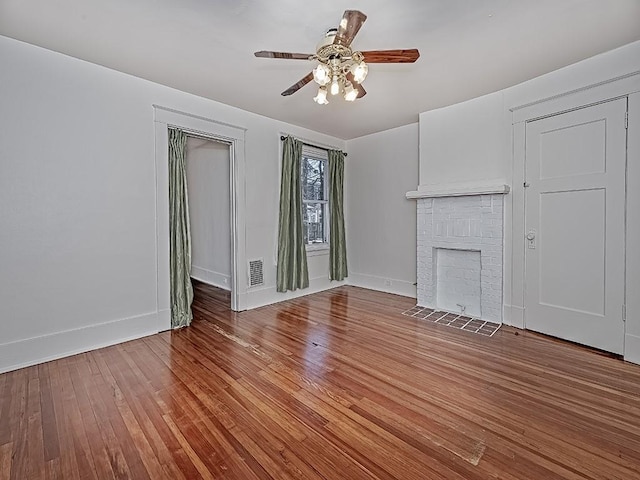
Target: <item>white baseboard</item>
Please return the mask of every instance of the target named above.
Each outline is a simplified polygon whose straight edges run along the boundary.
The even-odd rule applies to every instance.
[[[166,325],[166,312],[155,312],[137,316],[108,322],[13,342],[0,345],[0,373],[6,372],[61,358],[120,343],[157,333]]]
[[[351,272],[347,280],[349,285],[390,293],[413,298],[417,298],[417,293],[416,286],[410,281],[392,279],[370,275],[354,273]]]
[[[326,277],[317,277],[309,280],[309,288],[283,292],[277,292],[276,287],[250,288],[246,294],[246,309],[252,309],[300,297],[334,288],[347,284],[346,281],[331,281]]]
[[[195,278],[195,279],[213,286],[226,290],[231,290],[231,279],[230,275],[228,275],[213,271],[205,269],[200,267],[192,266],[191,271],[191,277]]]
[[[631,363],[640,364],[640,336],[625,334],[624,356],[624,360]]]
[[[524,329],[524,308],[519,306],[509,305],[504,304],[504,310],[503,323],[506,325],[512,326],[520,329]]]
[[[163,331],[171,329],[171,309],[166,309],[164,310],[160,310],[157,314],[157,326],[156,331]]]

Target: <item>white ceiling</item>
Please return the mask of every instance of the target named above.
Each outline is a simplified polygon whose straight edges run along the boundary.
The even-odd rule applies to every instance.
[[[640,39],[640,0],[352,0],[348,1],[328,0],[316,2],[287,0],[0,0],[0,30],[1,34],[273,118],[339,137],[349,139],[417,121],[419,113],[499,90],[594,55]],[[359,9],[369,16],[352,45],[359,50],[419,48],[421,56],[415,64],[372,64],[365,85],[368,95],[351,104],[339,98],[330,99],[330,105],[320,106],[311,101],[316,89],[311,83],[289,98],[279,94],[308,73],[314,67],[310,61],[254,58],[253,52],[261,49],[310,53],[328,28],[336,27],[345,9]]]

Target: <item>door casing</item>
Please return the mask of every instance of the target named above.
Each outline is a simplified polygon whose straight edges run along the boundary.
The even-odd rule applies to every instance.
[[[156,251],[157,305],[159,321],[159,331],[170,329],[169,270],[168,152],[168,127],[175,127],[229,144],[230,148],[231,197],[232,275],[231,284],[231,309],[237,311],[246,310],[247,285],[245,244],[246,246],[245,231],[246,217],[245,202],[245,129],[188,113],[160,106],[154,104],[156,189]]]
[[[624,75],[525,104],[509,103],[505,106],[505,124],[510,126],[509,133],[505,132],[505,151],[511,152],[511,191],[505,200],[505,254],[504,291],[504,314],[505,324],[524,329],[524,276],[526,247],[525,242],[524,200],[525,192],[525,125],[527,121],[546,117],[623,97],[635,98],[640,96],[640,71],[629,74]],[[629,195],[635,195],[634,184],[640,191],[640,177],[636,174],[632,174],[630,165],[627,177],[627,244],[629,244],[629,232],[640,230],[640,216],[630,214],[637,209],[630,203]],[[630,337],[626,324],[625,347],[624,358],[640,364],[640,330]],[[629,288],[636,283],[640,284],[640,272],[635,274],[633,269],[629,269],[629,258],[626,265],[627,275],[626,288],[627,316],[629,319],[631,304],[635,302],[630,296]],[[633,133],[629,130],[628,135],[629,139],[628,156],[640,157]],[[632,105],[640,105],[640,101],[630,102],[629,116],[640,115],[633,110]],[[640,297],[637,306],[632,308],[640,316]],[[628,349],[630,339],[635,340],[632,349]],[[629,283],[630,274],[634,281]]]

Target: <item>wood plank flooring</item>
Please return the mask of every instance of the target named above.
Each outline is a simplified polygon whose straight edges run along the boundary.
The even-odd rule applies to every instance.
[[[195,320],[190,327],[0,375],[0,479],[422,479],[482,480],[491,479],[640,479],[640,368],[589,349],[505,327],[489,338],[400,315],[414,304],[410,299],[348,286],[243,313],[229,312],[227,293],[196,283]]]

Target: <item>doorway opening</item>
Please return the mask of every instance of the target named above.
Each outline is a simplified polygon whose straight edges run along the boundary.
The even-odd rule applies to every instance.
[[[179,128],[188,136],[222,143],[228,151],[229,174],[228,175],[230,210],[229,219],[231,243],[229,293],[231,310],[236,311],[246,310],[247,301],[247,272],[242,268],[246,264],[245,225],[246,212],[244,175],[245,169],[245,129],[227,124],[211,119],[160,106],[154,104],[155,144],[156,215],[156,249],[157,307],[158,331],[171,329],[169,246],[170,231],[169,212],[169,188],[168,149],[169,128]]]
[[[229,310],[231,301],[232,267],[231,215],[231,190],[230,143],[187,133],[186,152],[185,158],[187,179],[188,205],[191,235],[191,276],[194,293],[196,297],[207,286],[206,290],[215,300],[216,308]]]

